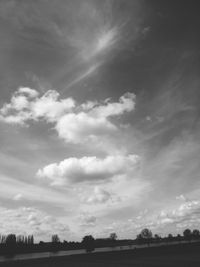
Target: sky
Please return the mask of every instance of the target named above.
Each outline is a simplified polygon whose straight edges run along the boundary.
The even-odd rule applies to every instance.
[[[119,238],[134,238],[144,228],[150,228],[153,233],[162,235],[182,233],[185,228],[197,229],[200,224],[200,119],[200,64],[199,5],[198,1],[170,0],[166,1],[154,0],[83,0],[39,0],[35,1],[17,0],[0,0],[0,206],[0,216],[1,234],[33,234],[36,241],[42,240],[49,241],[52,234],[58,234],[61,240],[81,240],[84,235],[91,234],[95,237],[108,237],[112,232],[116,232]]]

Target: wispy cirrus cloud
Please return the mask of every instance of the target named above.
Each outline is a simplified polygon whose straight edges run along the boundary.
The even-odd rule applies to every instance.
[[[20,203],[21,201],[25,200],[29,203],[48,203],[49,205],[53,205],[62,207],[63,205],[67,206],[70,202],[70,200],[66,197],[64,192],[59,192],[45,187],[40,184],[30,184],[29,181],[21,181],[17,179],[11,178],[7,176],[0,175],[0,189],[1,199],[8,201],[12,200],[17,201]]]

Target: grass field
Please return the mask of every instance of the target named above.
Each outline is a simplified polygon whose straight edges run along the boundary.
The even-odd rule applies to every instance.
[[[117,266],[124,267],[128,266],[137,267],[175,267],[179,266],[184,267],[200,267],[200,244],[187,244],[185,245],[178,245],[155,248],[138,249],[131,251],[108,252],[102,253],[81,255],[43,259],[21,261],[15,262],[10,262],[0,263],[0,266],[5,267],[5,266],[10,267],[63,267],[119,267]]]

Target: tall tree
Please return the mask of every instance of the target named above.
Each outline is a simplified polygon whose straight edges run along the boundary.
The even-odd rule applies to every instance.
[[[161,236],[157,234],[156,235],[155,233],[154,238],[157,243],[160,242],[161,238]]]
[[[60,241],[60,239],[58,235],[57,234],[53,234],[55,235],[52,235],[51,241],[53,242],[51,243],[59,243]]]
[[[152,230],[150,230],[146,228],[142,230],[140,234],[140,238],[142,238],[145,242],[146,243],[149,245],[151,241],[153,235],[151,231]]]
[[[183,235],[185,239],[185,240],[190,241],[192,237],[192,233],[190,229],[186,229],[183,231]]]
[[[117,238],[117,234],[115,233],[111,233],[109,238],[112,240],[116,240]]]
[[[9,234],[8,236],[7,234],[6,240],[6,244],[9,245],[16,245],[16,235],[14,234]]]
[[[194,229],[192,232],[192,237],[195,239],[199,239],[200,237],[200,231],[198,229]]]
[[[172,234],[168,234],[167,240],[170,242],[172,242],[174,238]]]
[[[95,240],[92,235],[86,235],[88,236],[84,236],[82,240],[82,243],[87,252],[92,252],[95,248]]]
[[[147,239],[151,239],[152,238],[152,234],[151,230],[150,230],[146,228],[142,230],[141,233],[140,232],[142,238]]]

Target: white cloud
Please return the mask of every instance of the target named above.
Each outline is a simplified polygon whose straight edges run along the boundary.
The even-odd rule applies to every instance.
[[[97,185],[94,189],[94,191],[90,196],[85,199],[86,203],[91,204],[100,204],[108,202],[110,200],[112,200],[112,194],[106,190],[102,188],[101,188],[98,186]]]
[[[82,190],[85,192],[81,192],[80,198],[83,204],[90,205],[90,209],[92,210],[93,206],[96,211],[97,209],[102,210],[105,208],[105,204],[108,209],[108,205],[111,209],[112,207],[112,206],[118,204],[123,201],[122,199],[117,193],[113,192],[115,190],[108,188],[110,187],[106,188],[101,186],[95,186],[92,190],[88,190],[87,193],[85,189]],[[113,188],[113,184],[111,183],[110,185],[112,189]]]
[[[16,194],[13,198],[13,200],[18,201],[22,200],[23,199],[23,195],[20,193]]]
[[[77,143],[81,143],[90,140],[94,140],[95,138],[96,137],[104,135],[111,133],[116,130],[117,130],[117,127],[106,119],[107,118],[101,117],[95,117],[88,114],[84,112],[81,112],[77,114],[74,113],[68,114],[60,118],[60,119],[56,125],[56,129],[60,137],[64,139],[67,142]]]
[[[97,218],[94,216],[85,212],[83,213],[78,217],[79,223],[80,226],[83,227],[92,227],[96,226],[96,224]]]
[[[45,119],[48,122],[55,122],[62,116],[73,108],[75,107],[75,101],[71,98],[67,98],[62,100],[58,100],[59,96],[59,92],[52,90],[48,90],[44,95],[33,102],[31,106],[33,117],[37,118],[41,118]]]
[[[101,104],[97,104],[97,102],[88,102],[80,106],[83,110],[76,113],[69,113],[64,116],[60,118],[55,127],[58,132],[59,136],[64,139],[68,142],[79,143],[89,140],[94,140],[96,137],[108,134],[114,132],[118,129],[114,123],[109,120],[109,117],[120,115],[125,112],[129,112],[133,110],[135,106],[135,95],[131,93],[127,93],[121,97],[120,96],[119,102],[108,102]]]
[[[21,87],[18,89],[18,93],[27,95],[28,96],[34,98],[38,96],[39,94],[36,90],[26,87]]]
[[[31,120],[38,121],[36,120],[43,119],[49,122],[56,122],[58,118],[59,118],[65,113],[70,110],[75,106],[75,101],[71,98],[67,98],[63,100],[59,100],[59,92],[52,90],[47,91],[43,96],[39,97],[38,98],[39,94],[36,90],[25,87],[21,87],[14,93],[11,99],[10,103],[6,103],[0,110],[0,119],[7,123],[20,124],[22,125],[26,123],[26,121]]]
[[[94,108],[91,112],[94,116],[100,117],[104,117],[106,118],[112,116],[123,114],[125,112],[129,112],[133,110],[135,106],[135,95],[132,93],[127,93],[125,94],[119,98],[119,102],[109,103],[111,102],[106,103],[106,105],[98,106]]]
[[[0,110],[0,120],[12,124],[19,124],[24,125],[31,120],[35,121],[42,120],[54,124],[59,136],[67,142],[78,143],[82,143],[86,141],[96,140],[97,137],[101,136],[105,136],[118,130],[117,125],[112,122],[110,118],[121,115],[127,112],[134,110],[135,104],[135,95],[132,93],[127,93],[120,97],[118,102],[112,102],[105,100],[102,104],[95,101],[86,102],[79,105],[71,98],[60,99],[60,96],[58,92],[54,90],[49,90],[43,95],[39,97],[39,93],[33,89],[22,87],[17,90],[13,95],[10,102],[3,105],[3,106]]]
[[[74,157],[65,159],[59,163],[53,163],[44,167],[43,169],[38,170],[37,175],[38,177],[42,178],[42,177],[46,178],[50,181],[51,185],[62,185],[68,182],[72,182],[73,183],[86,181],[95,182],[98,180],[103,180],[111,178],[115,176],[124,174],[127,175],[133,171],[138,166],[139,158],[137,155],[133,155],[123,156],[117,155],[119,156],[108,156],[103,159],[95,157],[83,157],[79,159]]]
[[[187,201],[187,199],[184,195],[180,194],[182,195],[177,196],[176,199],[179,200],[183,201]]]
[[[160,229],[158,228],[166,229],[170,226],[174,231],[175,232],[181,229],[182,230],[187,227],[197,227],[200,221],[200,201],[198,200],[186,200],[180,199],[185,202],[181,204],[174,208],[170,208],[161,210],[159,213],[147,214],[146,215],[141,217],[139,223],[143,223],[144,226],[151,226],[152,229]]]

